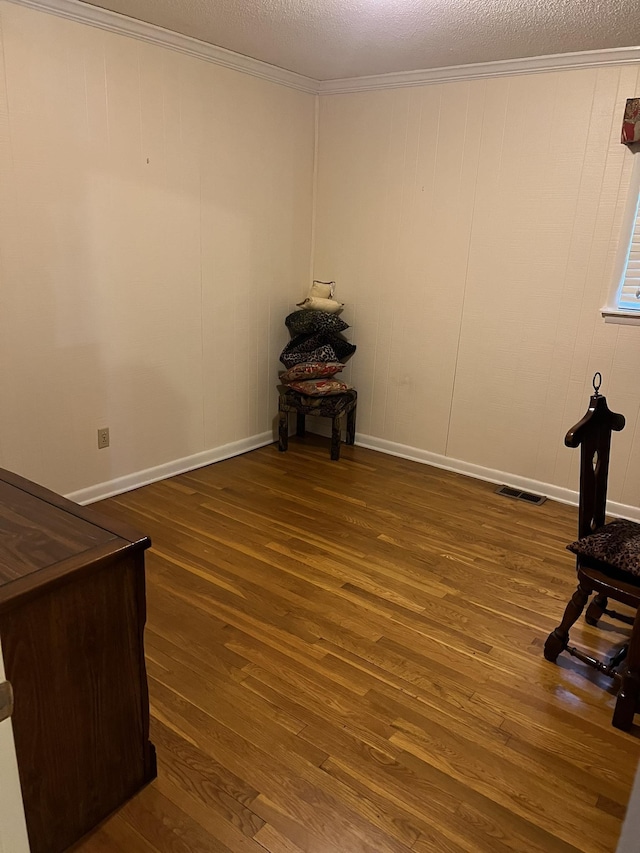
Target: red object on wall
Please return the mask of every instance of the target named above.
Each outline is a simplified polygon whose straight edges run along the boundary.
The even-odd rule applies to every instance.
[[[623,121],[621,139],[621,143],[629,145],[640,141],[640,98],[627,99]]]

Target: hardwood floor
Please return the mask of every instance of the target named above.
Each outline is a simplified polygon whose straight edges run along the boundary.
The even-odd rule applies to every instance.
[[[603,853],[614,851],[639,753],[639,726],[627,735],[610,727],[614,699],[600,676],[563,655],[556,667],[543,660],[542,646],[575,586],[574,560],[563,546],[574,538],[577,510],[550,501],[536,507],[495,495],[493,485],[360,448],[343,446],[340,462],[329,461],[328,440],[291,438],[285,455],[275,445],[102,502],[100,509],[135,525],[154,540],[147,559],[148,609],[146,644],[152,712],[151,735],[158,751],[158,779],[78,847],[79,853],[400,853],[505,853]],[[625,628],[591,629],[580,619],[571,640],[603,650],[624,640]]]

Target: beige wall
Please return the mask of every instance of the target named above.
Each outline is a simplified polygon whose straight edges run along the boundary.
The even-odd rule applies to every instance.
[[[576,489],[577,454],[563,447],[564,432],[585,412],[593,373],[601,370],[610,405],[627,416],[627,428],[614,442],[610,497],[619,503],[640,507],[640,328],[605,324],[598,313],[610,285],[614,255],[633,155],[619,141],[624,100],[640,93],[636,66],[539,74],[321,97],[314,277],[336,279],[358,349],[347,372],[359,392],[358,433],[396,450],[415,449],[499,472],[564,488]]]
[[[611,405],[628,417],[628,427],[615,441],[610,495],[618,503],[640,508],[640,382],[640,328],[603,324],[599,311],[610,283],[632,156],[618,141],[623,100],[640,93],[637,67],[546,73],[321,98],[315,238],[311,248],[315,97],[142,42],[0,1],[0,464],[67,494],[103,484],[130,485],[142,471],[205,455],[230,444],[269,438],[275,412],[274,387],[280,350],[288,336],[282,319],[306,288],[311,256],[316,278],[335,278],[358,351],[345,372],[359,390],[358,430],[361,440],[475,472],[505,472],[504,481],[527,480],[575,490],[577,455],[562,447],[563,432],[584,412],[593,371],[601,370]],[[97,451],[96,429],[111,427],[111,449]]]
[[[279,351],[288,336],[282,320],[293,300],[303,294],[309,275],[315,117],[315,97],[171,51],[0,1],[0,464],[67,494],[272,430]],[[110,426],[111,448],[97,451],[96,429]]]

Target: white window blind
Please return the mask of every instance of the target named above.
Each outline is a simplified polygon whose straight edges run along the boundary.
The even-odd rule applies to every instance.
[[[617,307],[621,310],[630,310],[640,312],[640,197],[636,199],[634,221],[624,272],[619,292]]]
[[[602,314],[606,322],[640,325],[640,151],[634,152],[629,151],[626,155],[633,158],[632,170],[628,187],[624,190],[626,197],[624,212],[620,230],[616,236],[617,241],[614,272],[606,304],[602,309]]]

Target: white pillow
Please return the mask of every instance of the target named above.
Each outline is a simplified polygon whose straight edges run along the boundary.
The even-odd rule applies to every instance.
[[[335,288],[335,281],[325,282],[314,280],[308,294],[310,298],[318,297],[321,298],[333,299]]]
[[[313,297],[309,297],[300,303],[297,303],[298,307],[302,309],[323,311],[329,313],[336,313],[342,310],[344,304],[328,298]]]

